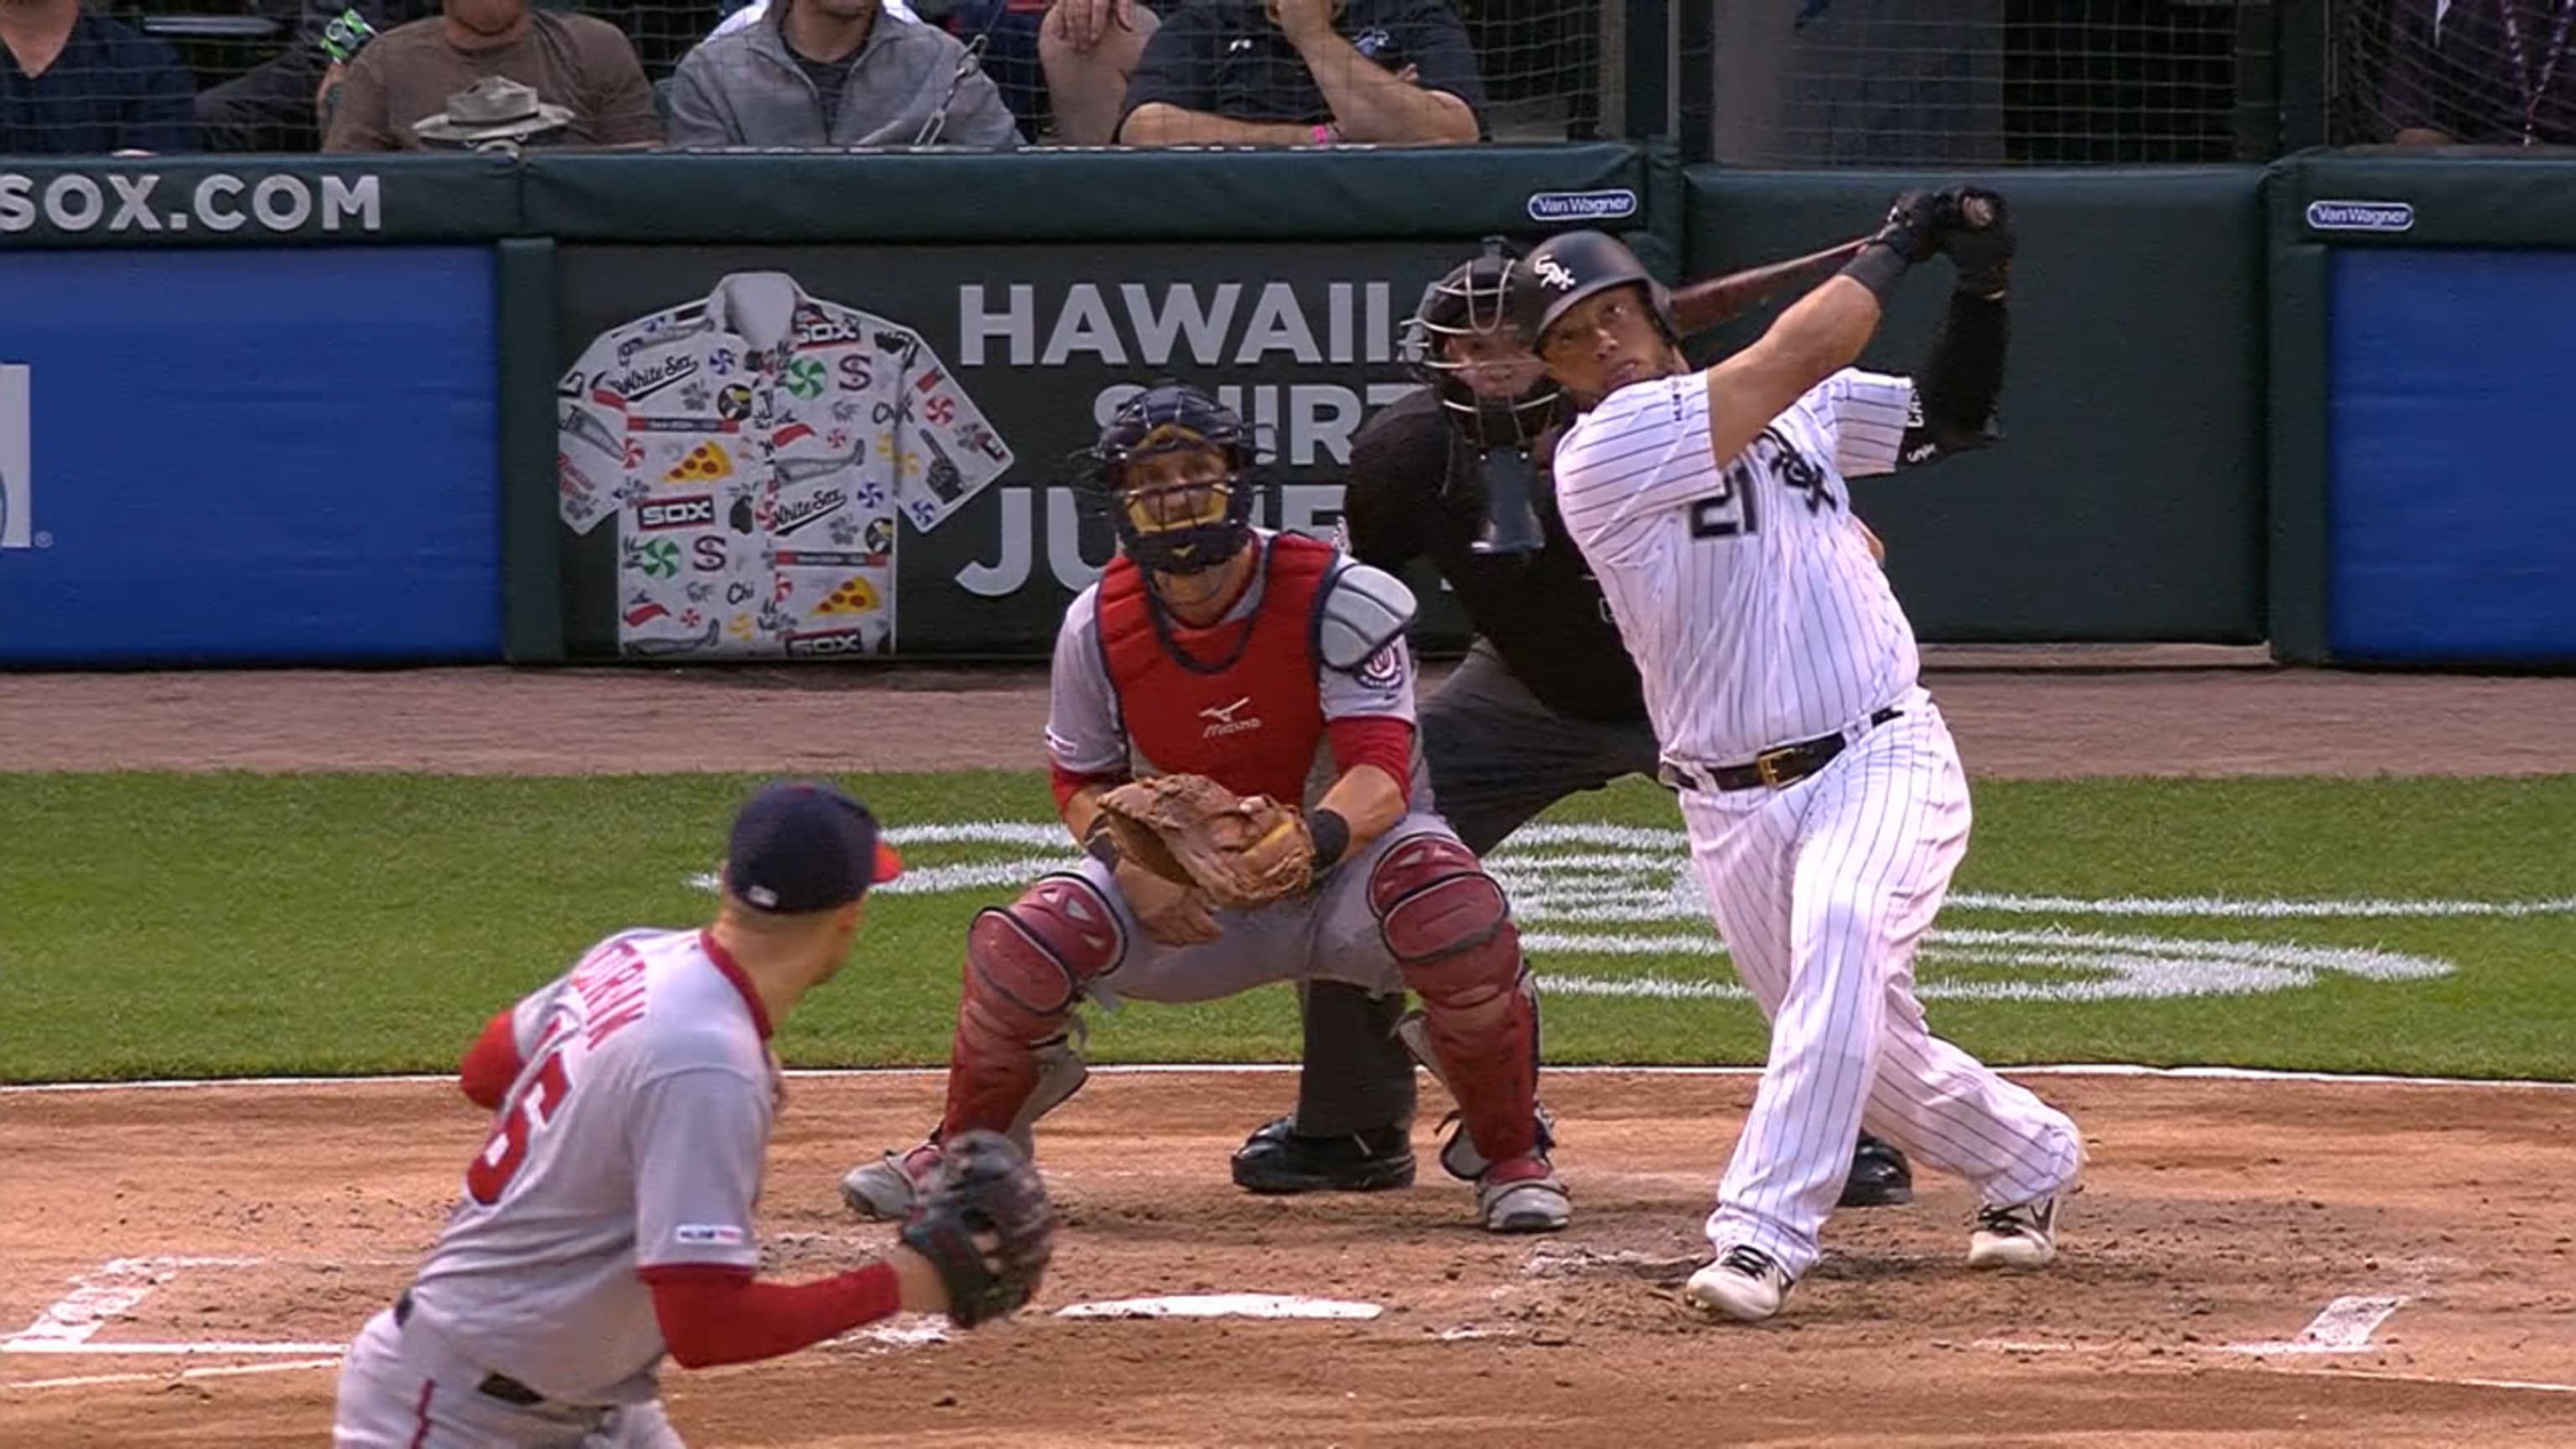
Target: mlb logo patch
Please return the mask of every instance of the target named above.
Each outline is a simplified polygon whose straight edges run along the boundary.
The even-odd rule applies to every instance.
[[[677,1243],[688,1246],[739,1246],[745,1243],[747,1236],[743,1228],[731,1225],[683,1224],[674,1228],[674,1238]]]

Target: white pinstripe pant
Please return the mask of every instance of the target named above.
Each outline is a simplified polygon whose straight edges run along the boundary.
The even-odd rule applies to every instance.
[[[1681,799],[1696,871],[1737,971],[1773,1026],[1766,1069],[1706,1227],[1717,1252],[1742,1243],[1767,1252],[1794,1278],[1815,1263],[1819,1231],[1841,1192],[1857,1133],[1864,1125],[1924,1163],[1963,1176],[1990,1206],[2025,1202],[2070,1184],[2080,1164],[2080,1139],[2073,1121],[1929,1031],[1914,991],[1912,959],[1966,850],[1971,814],[1966,780],[1946,725],[1927,695],[1918,690],[1900,702],[1904,716],[1868,730],[1824,770],[1783,790],[1685,791]]]

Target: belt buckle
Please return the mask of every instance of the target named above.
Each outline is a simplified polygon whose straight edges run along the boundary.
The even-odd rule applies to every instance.
[[[1803,762],[1802,748],[1793,744],[1764,751],[1755,756],[1753,766],[1762,783],[1769,788],[1778,789],[1795,782],[1799,775],[1783,775],[1784,765],[1795,765]]]

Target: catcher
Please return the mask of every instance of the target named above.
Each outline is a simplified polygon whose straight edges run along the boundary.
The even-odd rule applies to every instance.
[[[767,1037],[810,989],[837,974],[851,947],[868,889],[901,869],[863,806],[831,787],[783,781],[756,792],[735,818],[717,919],[703,930],[622,932],[596,944],[563,976],[492,1019],[461,1065],[464,1094],[496,1114],[488,1141],[464,1172],[464,1193],[411,1287],[364,1326],[341,1369],[333,1441],[341,1449],[463,1449],[464,1445],[678,1449],[659,1402],[658,1365],[665,1354],[692,1369],[780,1356],[899,1311],[938,1312],[964,1328],[1016,1311],[1038,1287],[1050,1260],[1054,1217],[1034,1168],[1003,1136],[960,1135],[883,1259],[823,1280],[791,1285],[760,1280],[753,1217],[779,1084]]]
[[[880,1220],[909,1213],[950,1142],[975,1129],[1025,1136],[1037,1119],[1080,1085],[1083,1068],[1068,1034],[1079,999],[1199,1002],[1275,981],[1336,980],[1382,995],[1409,988],[1423,999],[1423,1039],[1477,1152],[1477,1215],[1492,1232],[1555,1231],[1569,1221],[1569,1195],[1552,1168],[1537,1098],[1538,1005],[1503,891],[1429,806],[1413,717],[1413,667],[1404,635],[1415,601],[1401,583],[1321,542],[1250,526],[1252,442],[1238,418],[1202,391],[1166,383],[1123,404],[1084,458],[1108,501],[1121,554],[1069,608],[1055,649],[1047,737],[1059,814],[1088,857],[1077,871],[1043,876],[1011,905],[980,912],[969,931],[944,1118],[925,1144],[855,1168],[843,1188],[854,1211]]]

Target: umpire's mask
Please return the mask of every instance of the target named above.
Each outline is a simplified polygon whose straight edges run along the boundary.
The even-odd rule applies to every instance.
[[[1487,238],[1485,251],[1428,286],[1405,332],[1402,355],[1410,371],[1433,389],[1453,430],[1477,453],[1486,492],[1486,519],[1471,547],[1485,553],[1525,553],[1543,548],[1545,539],[1537,508],[1541,489],[1534,455],[1539,438],[1556,420],[1560,391],[1518,333],[1509,308],[1511,283],[1518,262],[1501,237]]]

